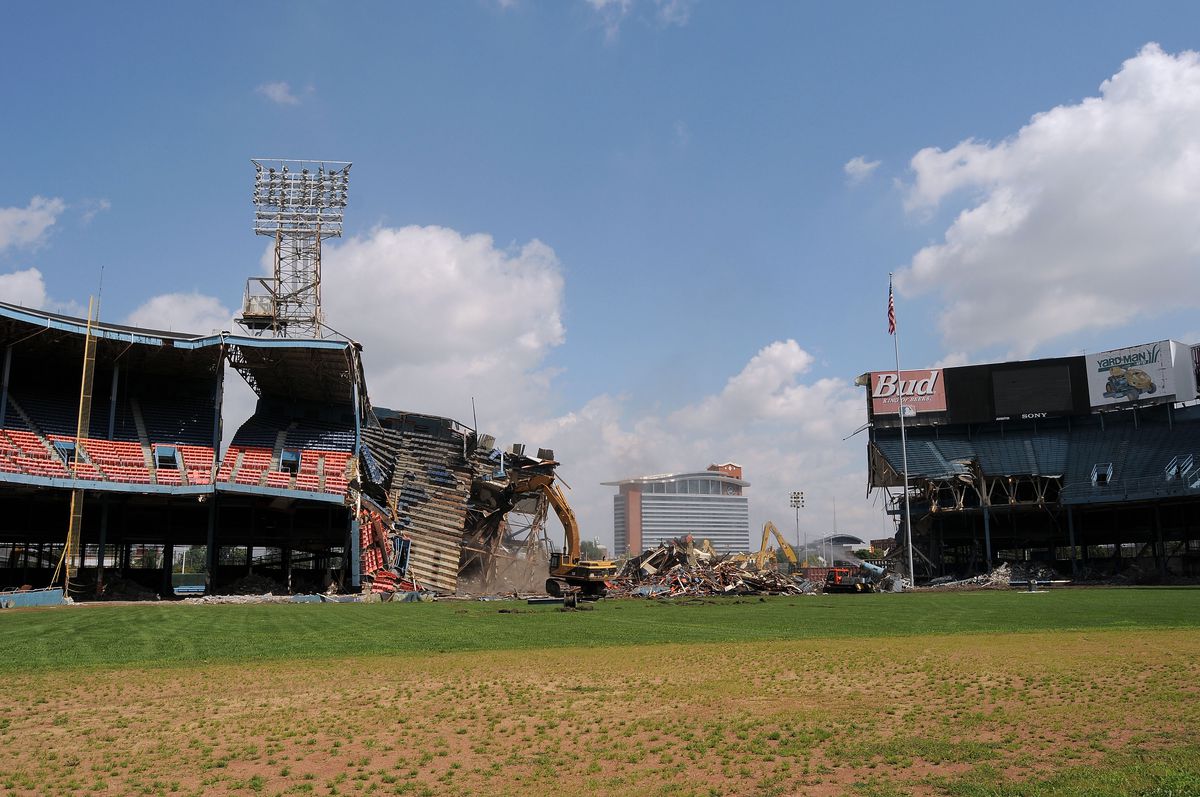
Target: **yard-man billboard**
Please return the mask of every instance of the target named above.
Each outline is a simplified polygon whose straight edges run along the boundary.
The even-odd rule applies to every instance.
[[[922,370],[873,372],[869,375],[873,415],[898,415],[901,399],[904,406],[911,409],[912,414],[943,412],[947,409],[946,394],[941,368]]]
[[[1086,355],[1090,404],[1097,409],[1115,408],[1122,405],[1184,401],[1196,398],[1196,382],[1193,367],[1191,347],[1174,341],[1166,340],[1133,347]]]

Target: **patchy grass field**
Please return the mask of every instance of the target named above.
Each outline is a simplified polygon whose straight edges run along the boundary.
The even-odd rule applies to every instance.
[[[62,794],[783,795],[1200,795],[1200,590],[1066,590],[1042,595],[1006,593],[799,598],[683,605],[607,601],[590,612],[563,613],[511,603],[337,606],[94,607],[0,613],[0,794]]]

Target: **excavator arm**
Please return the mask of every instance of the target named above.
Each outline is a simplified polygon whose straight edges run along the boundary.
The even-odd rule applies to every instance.
[[[754,554],[753,558],[757,568],[761,570],[766,566],[767,561],[774,549],[768,548],[769,538],[773,535],[790,564],[794,567],[798,566],[799,560],[795,551],[782,536],[773,522],[768,521],[763,525],[762,539],[759,550]]]
[[[551,554],[547,593],[574,601],[577,595],[594,596],[603,595],[605,591],[605,581],[616,573],[616,568],[613,563],[605,561],[585,561],[581,559],[580,531],[576,517],[563,492],[551,474],[536,474],[513,481],[510,487],[513,494],[540,492],[555,512],[564,529],[564,552]]]
[[[772,523],[768,522],[768,524],[786,558],[793,567],[799,566],[799,560],[796,552],[793,548],[784,538],[778,530]]]
[[[550,482],[543,485],[541,489],[558,517],[564,529],[565,559],[572,564],[580,560],[580,535],[578,523],[574,512],[567,502],[565,496],[557,483]]]

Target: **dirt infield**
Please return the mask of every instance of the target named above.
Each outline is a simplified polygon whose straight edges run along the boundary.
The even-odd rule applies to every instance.
[[[1119,780],[1132,795],[1153,787],[1155,777],[1198,768],[1191,737],[1200,723],[1200,636],[1191,630],[1155,630],[764,642],[440,654],[177,668],[9,675],[0,707],[0,794],[458,794],[462,795],[959,794],[975,782],[1025,783],[1033,795],[1047,778],[1068,785],[1052,793],[1098,793],[1096,777]],[[1171,761],[1158,775],[1145,763]]]

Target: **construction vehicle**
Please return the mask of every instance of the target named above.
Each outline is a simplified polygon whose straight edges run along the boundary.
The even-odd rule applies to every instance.
[[[775,548],[768,548],[768,543],[772,533],[789,563],[790,571],[795,571],[799,566],[799,559],[795,551],[780,533],[772,521],[767,521],[763,527],[762,539],[759,551],[752,557],[758,570],[762,570],[774,553]]]
[[[842,592],[859,593],[873,592],[886,573],[883,567],[870,563],[860,561],[856,563],[835,563],[835,566],[828,569],[824,586],[824,593]]]
[[[573,605],[579,596],[592,597],[602,597],[606,592],[606,581],[616,573],[617,568],[613,562],[604,560],[582,560],[580,553],[580,534],[577,520],[561,489],[555,482],[553,474],[536,474],[514,481],[512,488],[514,493],[541,492],[554,510],[564,529],[564,550],[550,553],[549,576],[546,582],[546,590],[549,595],[563,598],[567,605]]]

